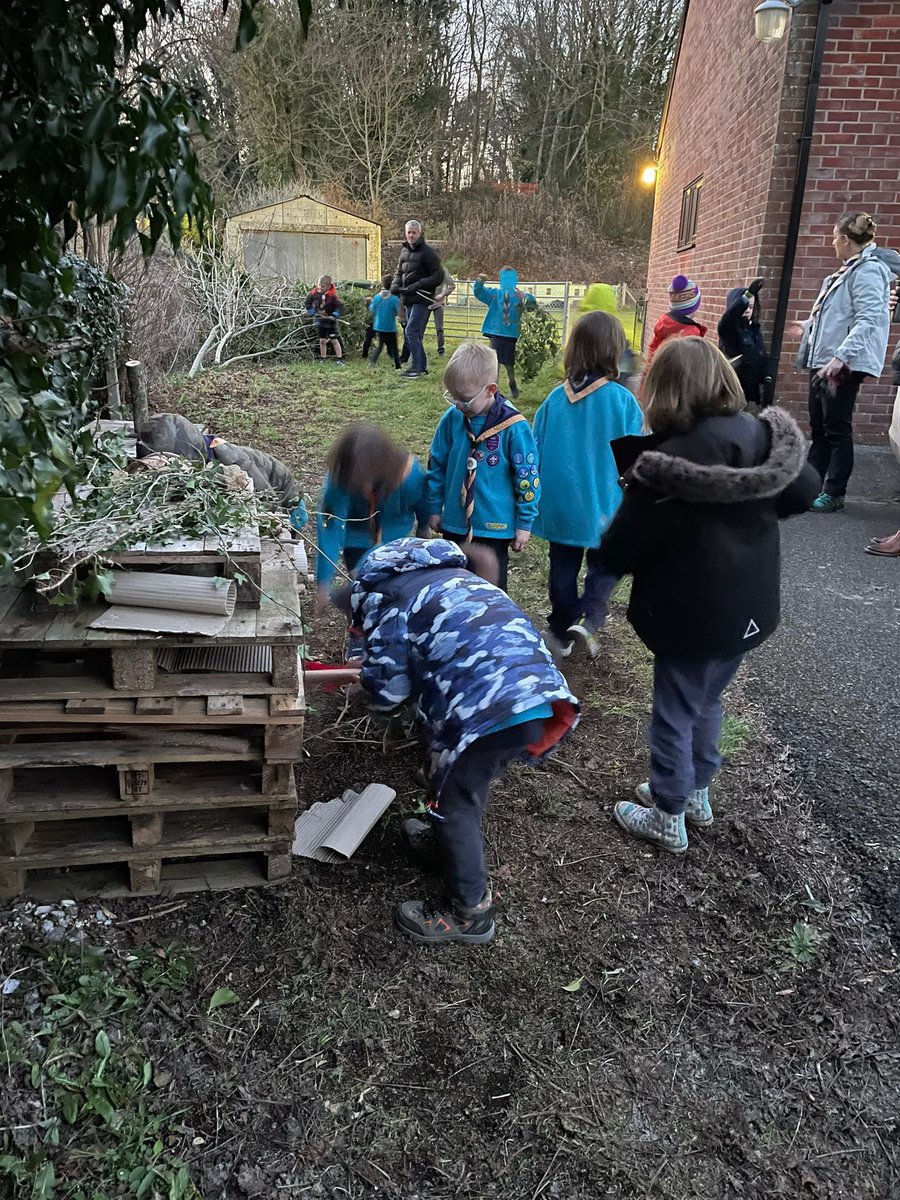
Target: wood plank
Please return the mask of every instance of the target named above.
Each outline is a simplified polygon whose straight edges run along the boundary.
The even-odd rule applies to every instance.
[[[17,857],[28,843],[35,829],[35,822],[31,820],[23,820],[15,822],[11,822],[0,826],[0,855]]]
[[[140,797],[151,797],[155,781],[154,762],[133,763],[127,768],[118,769],[119,795],[122,800],[128,800]]]
[[[127,650],[112,649],[111,653],[113,688],[118,691],[126,691],[132,688],[155,688],[157,680],[156,650],[151,648],[135,648]]]
[[[0,589],[0,642],[2,642],[2,631],[3,623],[14,606],[21,601],[23,593],[31,593],[31,585],[23,587],[11,584]]]
[[[293,858],[289,850],[283,853],[271,853],[267,856],[266,865],[267,880],[272,882],[288,878],[292,872]]]
[[[253,852],[239,858],[204,857],[195,861],[163,860],[157,894],[165,896],[224,890],[239,887],[261,887],[267,884],[265,869],[267,855],[263,852]],[[130,895],[129,878],[122,865],[115,864],[80,869],[79,871],[27,876],[25,871],[20,872],[21,886],[9,895],[16,895],[24,890],[28,896],[44,902],[57,902],[61,899],[95,897],[110,898]]]
[[[294,762],[300,759],[302,752],[303,735],[302,724],[293,724],[289,725],[270,725],[265,727],[264,742],[264,761],[268,763],[289,762]]]
[[[150,750],[146,741],[138,740],[21,742],[13,745],[0,747],[0,767],[37,768],[76,765],[128,765],[147,761],[149,756],[155,763],[166,762],[250,761],[259,758],[259,748],[239,739],[223,739],[218,740],[236,743],[233,749],[157,744]]]
[[[206,853],[243,853],[256,849],[273,850],[282,849],[289,855],[291,850],[284,838],[273,838],[268,832],[266,814],[245,810],[207,810],[167,814],[160,841],[145,847],[131,846],[130,821],[88,818],[75,822],[50,822],[38,824],[30,842],[15,860],[0,860],[0,866],[30,869],[107,862],[150,863],[164,857],[184,857]]]
[[[271,678],[273,684],[295,695],[299,693],[301,686],[301,673],[299,651],[297,647],[292,645],[272,645],[272,669]]]
[[[52,621],[52,615],[31,613],[32,596],[29,590],[23,590],[16,599],[0,626],[0,646],[3,650],[14,648],[39,649],[43,647],[47,631]]]
[[[142,848],[155,845],[161,841],[163,835],[164,819],[164,814],[157,812],[131,816],[130,820],[132,845],[136,848]]]
[[[40,675],[21,677],[0,677],[0,702],[26,702],[36,700],[65,700],[71,697],[87,700],[129,696],[202,697],[220,694],[267,695],[277,691],[268,673],[207,673],[203,672],[173,673],[159,672],[156,687],[114,692],[105,676],[97,674]]]
[[[164,811],[210,807],[296,807],[297,797],[293,768],[286,764],[253,768],[241,763],[230,765],[211,764],[202,771],[175,764],[154,764],[154,784],[151,792],[120,799],[116,768],[91,767],[38,769],[19,773],[15,791],[0,807],[0,823],[18,820],[66,820],[93,815],[126,815],[142,811]],[[263,791],[263,772],[267,772],[267,794]]]
[[[140,696],[135,702],[135,716],[163,716],[175,714],[176,709],[176,699],[172,696]]]
[[[155,894],[159,888],[160,882],[162,863],[160,859],[143,862],[129,861],[128,865],[129,871],[129,884],[131,892],[135,894]]]
[[[94,698],[79,698],[71,697],[65,701],[64,710],[67,715],[87,714],[92,715],[101,715],[106,711],[107,703],[106,699],[100,695]],[[0,714],[5,706],[0,702]]]
[[[230,696],[223,695],[209,697],[206,701],[206,713],[211,718],[231,716],[243,716],[245,710],[244,697],[234,695]]]
[[[0,867],[0,899],[11,899],[19,895],[26,889],[26,871],[20,868]]]

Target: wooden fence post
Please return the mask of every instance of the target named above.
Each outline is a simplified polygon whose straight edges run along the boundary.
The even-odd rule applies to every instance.
[[[142,443],[142,435],[149,430],[149,412],[145,370],[140,362],[135,360],[130,360],[125,364],[129,390],[131,398],[133,418],[137,445],[137,458],[143,458],[150,452],[148,447]]]

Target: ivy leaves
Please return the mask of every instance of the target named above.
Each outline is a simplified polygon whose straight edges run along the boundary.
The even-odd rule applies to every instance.
[[[73,441],[91,410],[90,385],[96,352],[105,353],[113,339],[111,330],[85,329],[70,301],[80,282],[72,263],[61,258],[63,246],[86,221],[108,227],[113,250],[135,237],[148,257],[164,235],[176,247],[189,226],[200,228],[212,216],[212,194],[200,171],[194,143],[206,131],[203,96],[197,89],[165,77],[159,65],[142,57],[143,35],[155,26],[181,17],[189,0],[17,0],[15,22],[6,22],[0,72],[0,567],[8,563],[21,526],[28,521],[45,537],[49,526],[49,501],[61,482],[75,486],[81,458]],[[253,12],[260,0],[238,0],[236,48],[248,45],[256,30]],[[311,0],[296,0],[304,31],[310,19]],[[223,19],[228,15],[231,0],[222,0]]]

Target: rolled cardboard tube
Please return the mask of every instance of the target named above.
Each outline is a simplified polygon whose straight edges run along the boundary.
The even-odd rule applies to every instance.
[[[114,571],[111,589],[106,598],[110,604],[117,604],[219,616],[231,617],[235,609],[237,590],[235,581],[218,578],[202,578],[157,572],[130,572]]]

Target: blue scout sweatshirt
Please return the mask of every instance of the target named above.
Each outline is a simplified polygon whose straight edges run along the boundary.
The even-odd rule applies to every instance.
[[[516,529],[530,531],[537,515],[541,484],[538,472],[537,448],[527,420],[520,420],[489,436],[473,450],[477,466],[472,527],[473,537],[513,539]],[[442,514],[443,528],[450,533],[465,534],[467,530],[465,512],[461,492],[466,478],[470,447],[463,416],[456,407],[450,407],[440,420],[432,442],[429,459],[427,505],[430,514]],[[470,422],[476,437],[483,431],[489,412],[472,418]],[[518,414],[518,410],[498,394],[497,401],[510,414]]]
[[[494,336],[507,337],[516,339],[520,336],[522,314],[524,310],[536,307],[536,299],[528,293],[515,295],[518,279],[517,273],[512,270],[505,270],[500,273],[500,288],[487,287],[481,279],[475,280],[473,287],[473,295],[489,308],[482,324],[482,334],[487,337]]]
[[[534,422],[534,432],[539,451],[543,489],[539,515],[534,525],[534,533],[546,540],[576,547],[591,548],[598,546],[603,533],[618,509],[622,498],[618,471],[610,446],[611,439],[640,433],[643,425],[642,412],[633,394],[618,383],[589,377],[576,391],[568,381],[552,391],[537,411]]]
[[[328,586],[334,577],[336,564],[345,546],[370,549],[375,545],[406,537],[414,527],[426,525],[429,514],[425,500],[426,475],[417,460],[411,456],[407,475],[397,489],[376,500],[375,524],[381,533],[380,543],[376,543],[371,535],[370,506],[365,496],[348,492],[341,488],[326,475],[317,524],[317,545],[316,580],[320,587]]]
[[[385,295],[379,292],[369,300],[369,307],[373,322],[373,327],[376,332],[389,333],[397,331],[397,320],[400,308],[400,298],[390,294]]]

